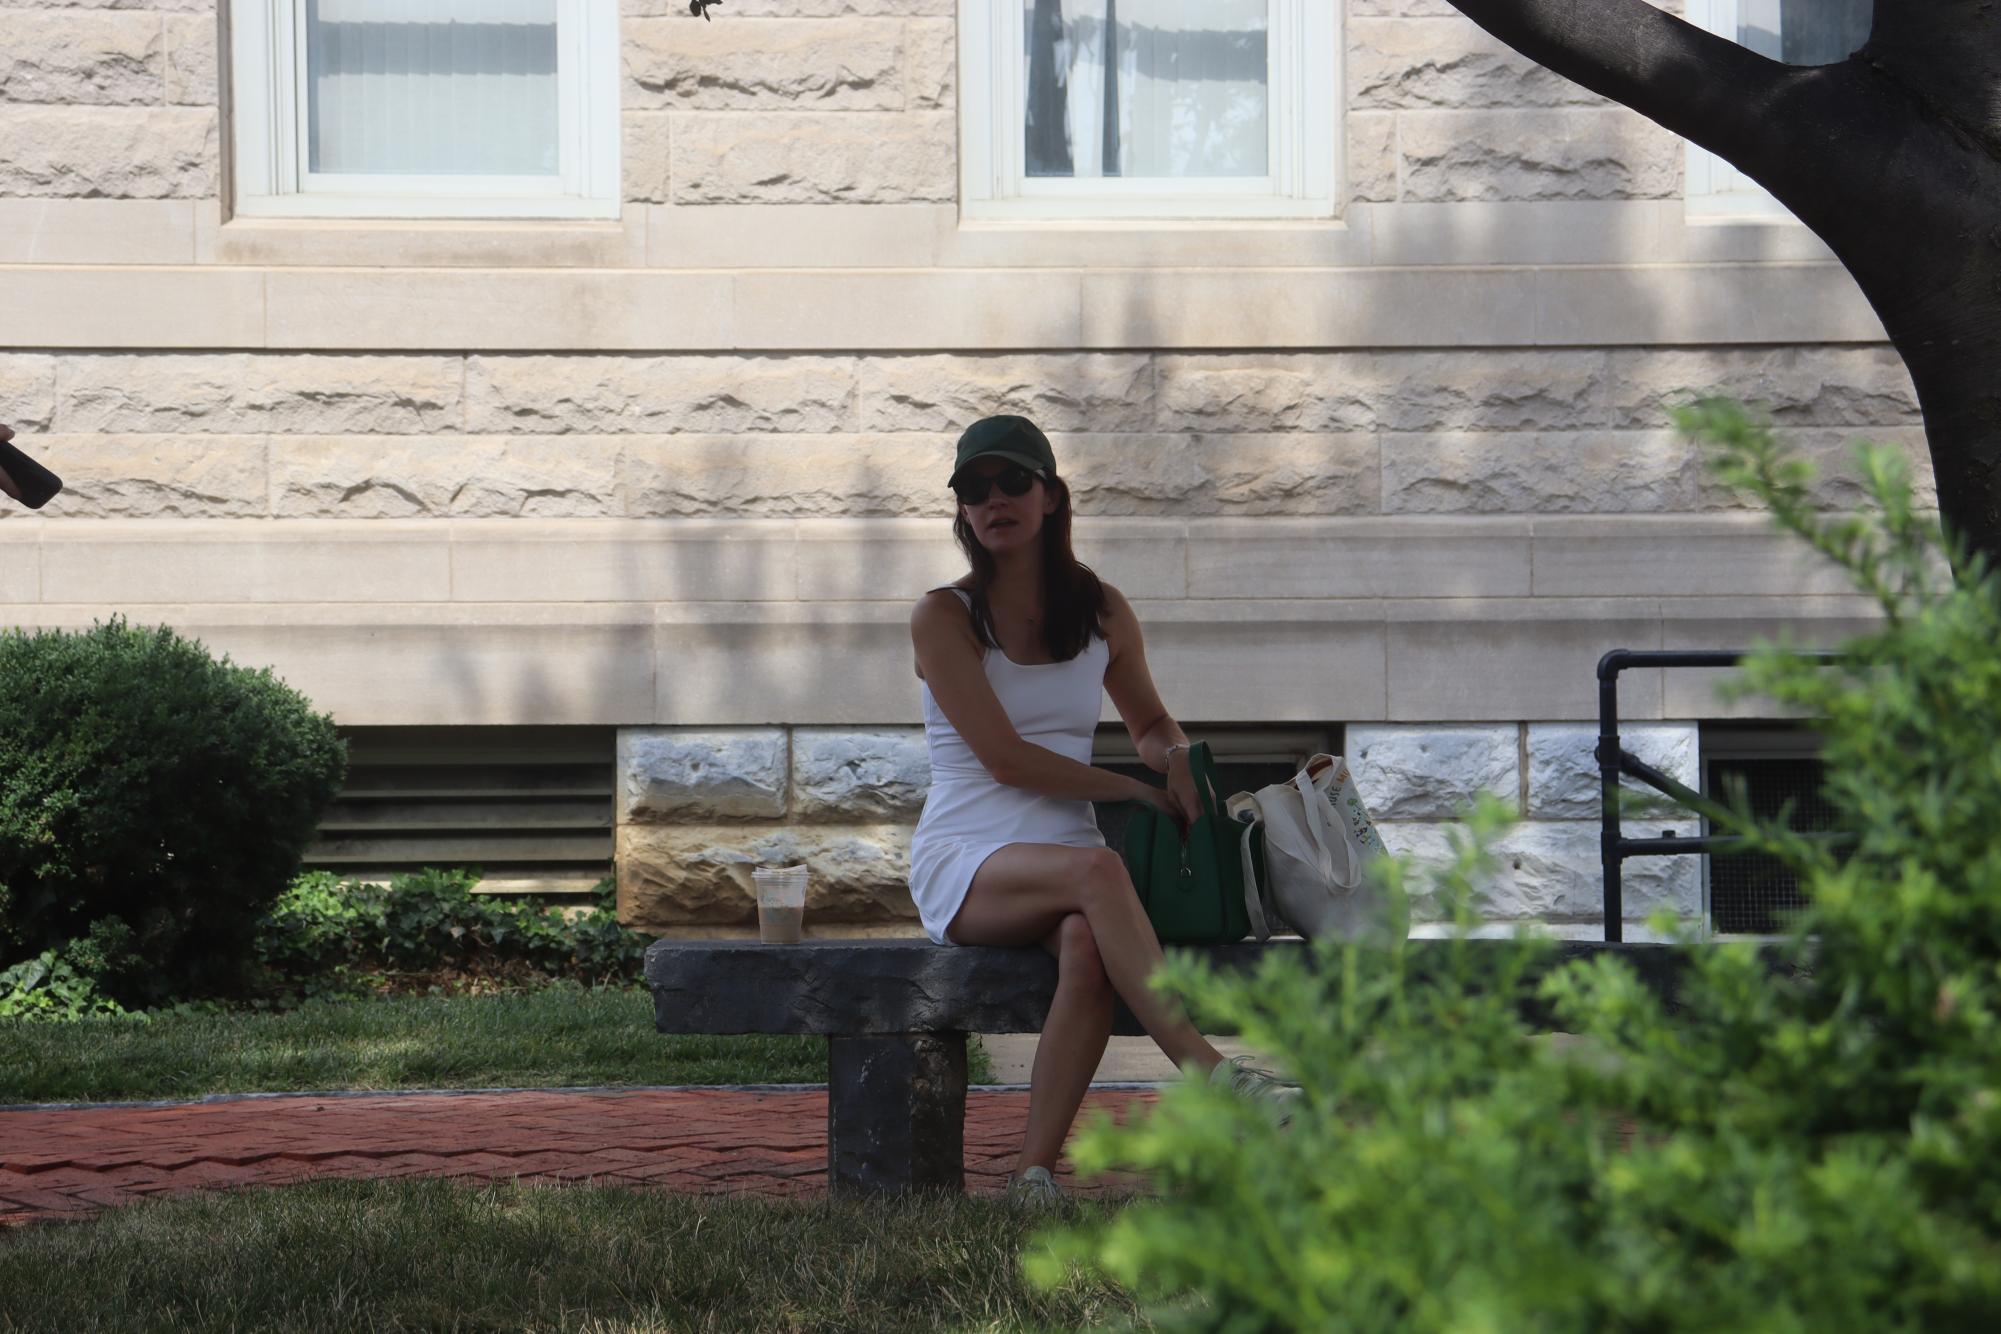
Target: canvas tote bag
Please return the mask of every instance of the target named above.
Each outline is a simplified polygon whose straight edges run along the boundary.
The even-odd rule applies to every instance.
[[[1383,888],[1367,875],[1367,864],[1386,850],[1342,757],[1316,753],[1290,781],[1231,796],[1226,807],[1231,817],[1246,826],[1240,857],[1251,933],[1260,941],[1288,927],[1309,940],[1329,935],[1342,939],[1384,942],[1404,935],[1407,925]]]

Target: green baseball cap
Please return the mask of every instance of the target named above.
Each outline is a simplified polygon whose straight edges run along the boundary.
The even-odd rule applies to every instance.
[[[955,466],[948,484],[955,480],[968,464],[981,457],[997,457],[1053,475],[1057,471],[1053,450],[1045,434],[1027,418],[1017,415],[997,415],[980,419],[967,428],[958,439]]]

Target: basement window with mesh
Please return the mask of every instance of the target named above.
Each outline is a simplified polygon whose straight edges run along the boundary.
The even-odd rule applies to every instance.
[[[1804,728],[1718,726],[1704,727],[1701,741],[1704,794],[1726,801],[1730,777],[1739,777],[1746,783],[1752,811],[1764,818],[1774,818],[1791,803],[1789,825],[1803,832],[1832,832],[1839,826],[1821,791],[1825,775],[1817,734]],[[1807,905],[1797,874],[1766,854],[1747,853],[1706,857],[1706,893],[1711,929],[1718,934],[1771,935],[1785,930],[1787,916]]]
[[[481,870],[479,893],[582,895],[613,871],[615,729],[608,727],[538,726],[452,727],[362,727],[341,729],[350,749],[346,787],[327,810],[304,860],[305,869],[328,870],[350,880],[381,881],[426,867]]]
[[[1208,742],[1215,760],[1220,798],[1289,780],[1314,753],[1339,753],[1343,733],[1339,725],[1307,725],[1279,728],[1213,726],[1185,723],[1181,725],[1191,740]],[[1140,760],[1130,737],[1121,724],[1101,725],[1094,742],[1094,764],[1116,772],[1136,776],[1158,786],[1165,777],[1146,767]],[[1131,807],[1124,802],[1094,802],[1096,820],[1109,848],[1119,849]]]

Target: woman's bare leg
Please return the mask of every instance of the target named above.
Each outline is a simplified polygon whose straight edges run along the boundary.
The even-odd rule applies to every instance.
[[[1146,981],[1163,960],[1162,949],[1118,855],[1110,850],[1024,843],[1008,845],[990,856],[976,874],[964,902],[945,932],[955,943],[1024,946],[1040,942],[1072,912],[1086,917],[1111,984],[1162,1051],[1178,1066],[1193,1066],[1206,1075],[1223,1057],[1194,1027],[1179,1004],[1152,991]]]
[[[1114,995],[1086,917],[1072,912],[1040,944],[1058,958],[1059,978],[1033,1062],[1026,1133],[1016,1172],[1037,1165],[1053,1170],[1104,1051],[1112,1028]]]

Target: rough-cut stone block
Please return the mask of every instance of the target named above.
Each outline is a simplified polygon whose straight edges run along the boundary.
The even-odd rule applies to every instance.
[[[951,439],[928,436],[877,436],[784,435],[759,437],[713,436],[627,438],[621,441],[616,465],[624,512],[631,516],[858,517],[933,515],[949,526],[953,505],[943,480],[950,470]]]
[[[211,14],[169,15],[165,19],[167,101],[184,105],[215,106],[218,100],[217,55],[218,31],[216,20]]]
[[[1399,121],[1404,200],[1427,202],[1498,200],[1668,198],[1680,192],[1682,172],[1682,142],[1666,130],[1623,108],[1603,109],[1404,112]]]
[[[664,203],[670,199],[670,147],[673,117],[665,112],[628,112],[622,116],[622,149],[621,174],[624,196],[628,201]]]
[[[1909,372],[1891,347],[1792,347],[1763,349],[1619,349],[1608,354],[1606,395],[1614,425],[1657,429],[1666,422],[1666,404],[1695,395],[1720,394],[1758,405],[1777,426],[1882,426],[1918,423],[1921,418]]]
[[[1469,433],[1433,436],[1396,434],[1383,439],[1383,508],[1386,513],[1604,513],[1685,512],[1697,509],[1702,469],[1698,447],[1670,431],[1640,432]]]
[[[265,437],[207,436],[133,436],[88,434],[43,436],[22,443],[63,478],[65,488],[47,513],[67,518],[181,518],[264,517],[269,509]]]
[[[1348,0],[1348,12],[1352,18],[1404,16],[1409,17],[1447,17],[1470,23],[1448,0]]]
[[[448,356],[350,355],[228,353],[218,354],[71,355],[59,358],[58,428],[67,431],[145,432],[149,431],[415,434],[456,431],[460,425],[462,378],[460,358]]]
[[[13,9],[6,13],[4,50],[0,50],[0,101],[76,105],[103,104],[157,104],[161,98],[164,58],[160,17],[152,14],[110,12],[59,12]]]
[[[1353,107],[1382,109],[1518,107],[1592,104],[1600,101],[1587,90],[1520,55],[1470,22],[1458,19],[1359,19],[1348,26],[1348,96]]]
[[[418,437],[346,436],[341,437],[281,436],[271,441],[271,505],[277,517],[354,518],[449,517],[564,518],[615,517],[621,514],[615,467],[619,445],[609,440],[450,437],[448,441]]]
[[[962,1032],[884,1036],[834,1036],[829,1041],[828,1135],[829,1191],[836,1196],[875,1195],[918,1190],[964,1191],[963,1126],[967,1071],[966,1039]]]
[[[913,110],[954,109],[956,101],[957,23],[951,18],[913,20],[904,24],[904,85],[906,92],[905,106]]]
[[[712,730],[631,728],[620,730],[618,741],[622,820],[694,822],[784,816],[786,803],[787,739],[782,728]]]
[[[701,110],[751,110],[788,109],[895,110],[903,107],[901,24],[892,20],[795,18],[777,22],[688,24],[685,13],[668,19],[627,21],[622,31],[628,106],[636,108],[683,108]]]
[[[683,924],[722,925],[755,921],[751,874],[754,867],[805,864],[810,867],[806,917],[808,922],[884,922],[916,918],[908,890],[909,825],[841,826],[693,826],[625,824],[618,829],[621,918],[639,929],[666,931]]]
[[[926,431],[954,434],[978,418],[1002,412],[1030,416],[1044,431],[1141,432],[1153,425],[1153,365],[1149,355],[1071,353],[976,356],[947,355],[865,359],[861,364],[861,430],[866,431]]]
[[[1602,920],[1604,888],[1597,823],[1581,822],[1528,822],[1515,826],[1492,845],[1498,863],[1491,873],[1476,879],[1475,911],[1481,918],[1497,921],[1533,920],[1552,921]],[[1700,858],[1693,856],[1630,858],[1623,867],[1622,920],[1642,920],[1664,906],[1684,918],[1701,913]],[[1434,920],[1449,914],[1443,892],[1425,871],[1449,865],[1453,858],[1451,825],[1386,822],[1378,827],[1391,853],[1409,854],[1419,871],[1411,879],[1413,920]],[[1669,822],[1646,826],[1647,837],[1668,830],[1689,836],[1699,831],[1695,822]]]
[[[915,818],[921,812],[930,783],[929,757],[922,730],[870,731],[800,728],[792,734],[792,813],[795,818],[863,823]]]
[[[1223,431],[1420,431],[1568,429],[1603,396],[1604,353],[1583,351],[1164,355],[1158,358],[1157,377],[1161,419],[1183,427]]]
[[[852,358],[816,357],[588,356],[478,355],[466,363],[466,426],[469,431],[555,433],[749,432],[825,432],[854,429],[856,364]]]
[[[1602,810],[1601,781],[1595,753],[1598,736],[1596,727],[1571,724],[1540,723],[1529,726],[1528,743],[1529,772],[1528,815],[1538,819],[1598,819]],[[1700,789],[1698,728],[1693,724],[1623,724],[1620,732],[1623,749],[1689,788]],[[1653,789],[1628,778],[1623,785],[1632,792],[1654,795]],[[1666,798],[1661,797],[1660,808],[1671,808]]]
[[[1853,452],[1856,442],[1866,440],[1900,449],[1909,465],[1914,501],[1921,509],[1937,509],[1936,481],[1923,427],[1907,425],[1886,427],[1777,429],[1776,434],[1784,447],[1812,465],[1816,473],[1806,489],[1810,503],[1819,509],[1853,511],[1874,506],[1865,486],[1866,477]],[[1727,487],[1705,470],[1700,483],[1700,502],[1702,509],[1765,510],[1763,502],[1746,493]]]
[[[127,198],[210,198],[216,194],[219,167],[218,118],[215,108],[155,107],[0,106],[0,196],[81,196]]]
[[[1375,513],[1378,506],[1379,462],[1375,438],[1361,434],[1327,435],[1302,433],[1275,435],[1066,435],[1053,439],[1060,467],[1070,486],[1078,512],[1085,515],[1192,517],[1205,515],[1322,514]]]
[[[756,113],[691,113],[676,120],[671,160],[675,204],[729,203],[948,202],[957,197],[956,119],[950,112]]]
[[[1345,753],[1364,803],[1377,820],[1452,818],[1471,805],[1479,791],[1491,792],[1514,805],[1519,795],[1519,730],[1511,726],[1357,725],[1347,729]]]
[[[0,353],[0,420],[24,433],[45,430],[51,425],[55,411],[55,359],[48,355],[24,353]]]
[[[1347,154],[1345,161],[1350,199],[1362,202],[1390,202],[1398,198],[1400,163],[1396,138],[1396,116],[1387,112],[1350,112],[1346,114]]]

